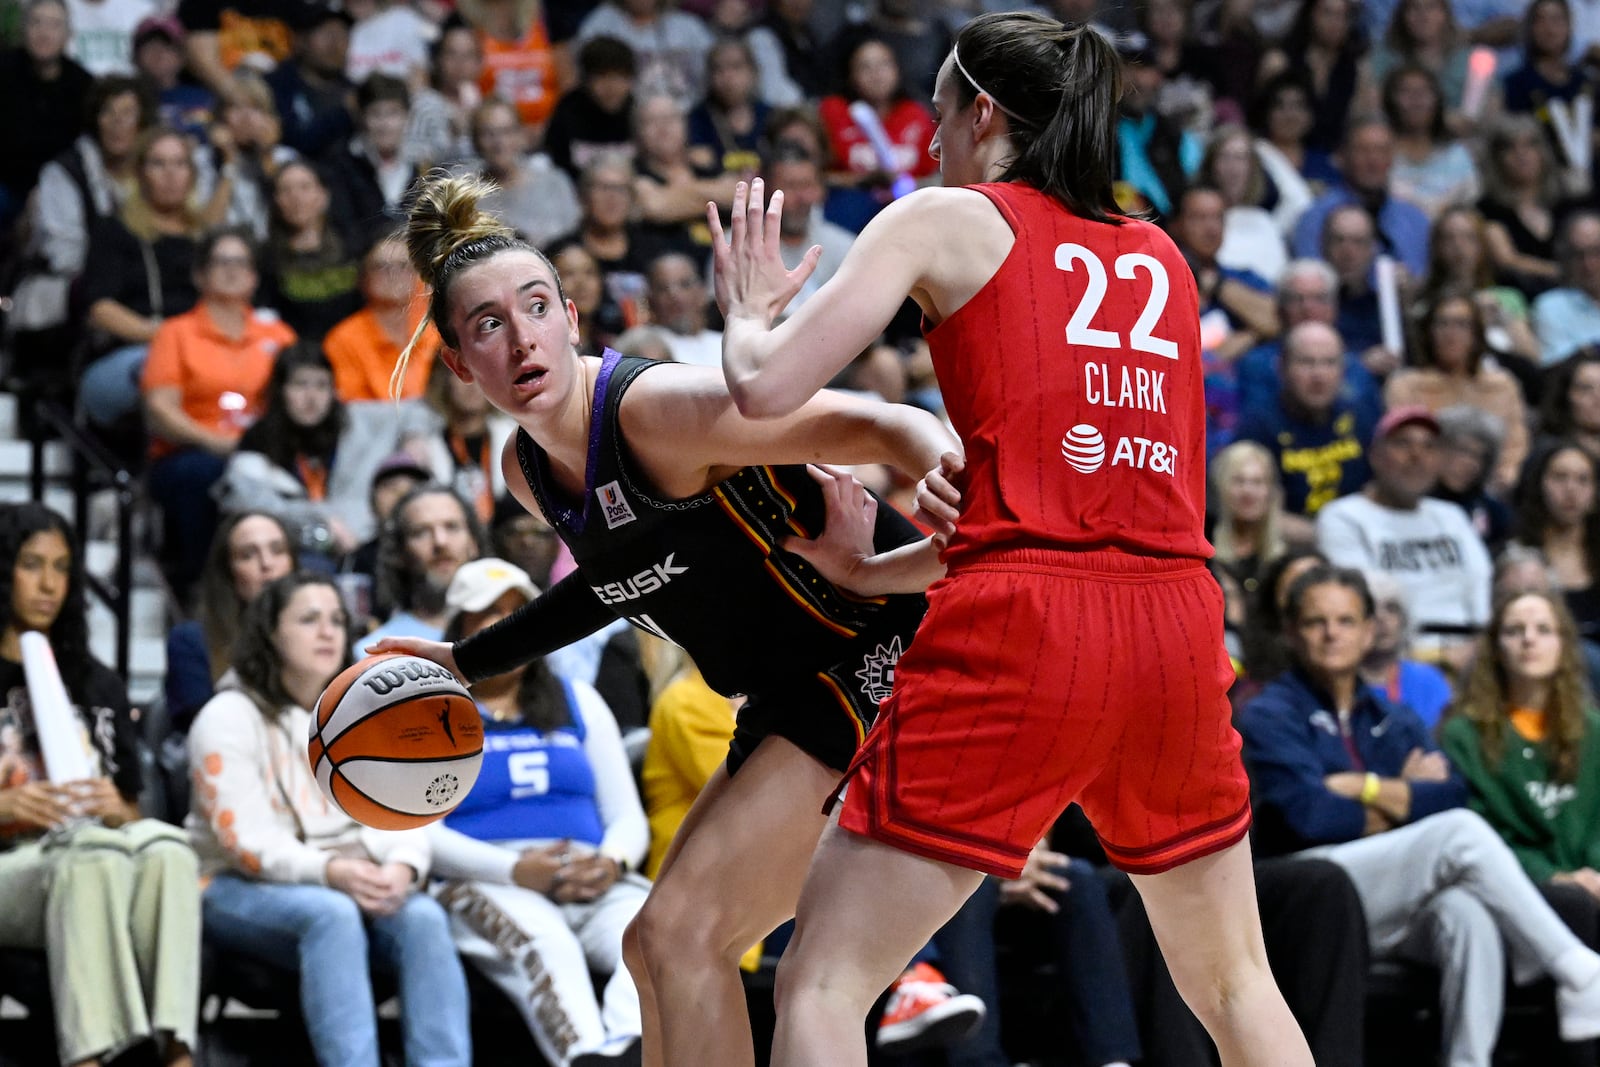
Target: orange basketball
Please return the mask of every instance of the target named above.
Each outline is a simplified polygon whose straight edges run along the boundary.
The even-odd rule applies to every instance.
[[[403,654],[387,653],[368,657],[341,672],[322,693],[313,712],[307,756],[321,789],[336,806],[364,825],[385,831],[420,827],[445,816],[467,795],[477,778],[482,763],[483,727],[475,702],[452,672],[428,660]]]

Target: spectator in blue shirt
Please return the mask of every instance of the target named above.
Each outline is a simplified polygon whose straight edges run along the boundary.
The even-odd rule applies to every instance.
[[[1437,666],[1406,657],[1411,628],[1405,592],[1399,583],[1385,571],[1365,571],[1365,576],[1374,598],[1373,631],[1372,644],[1362,662],[1361,674],[1368,687],[1391,704],[1407,708],[1416,714],[1431,735],[1453,694],[1449,678]]]
[[[1328,190],[1308,207],[1296,226],[1290,248],[1296,257],[1318,255],[1327,218],[1338,207],[1354,204],[1364,207],[1376,222],[1379,249],[1400,261],[1414,278],[1426,275],[1429,223],[1421,208],[1388,192],[1394,160],[1394,138],[1384,118],[1375,116],[1353,118],[1348,126],[1337,160],[1344,182]]]
[[[1337,206],[1326,218],[1323,226],[1322,254],[1338,278],[1337,329],[1349,349],[1377,379],[1384,379],[1398,366],[1403,353],[1384,345],[1375,267],[1378,245],[1374,221],[1365,208],[1354,204]]]
[[[1163,217],[1172,214],[1181,193],[1202,162],[1204,146],[1196,136],[1159,112],[1156,105],[1165,77],[1142,33],[1128,38],[1118,47],[1125,64],[1125,91],[1118,123],[1119,179],[1133,193],[1136,200],[1142,200]]]
[[[1284,492],[1284,510],[1290,514],[1311,517],[1324,505],[1337,497],[1358,490],[1370,477],[1366,451],[1375,424],[1341,396],[1344,380],[1345,346],[1337,333],[1325,323],[1310,321],[1297,325],[1285,335],[1281,362],[1282,390],[1271,404],[1247,409],[1237,438],[1259,442],[1274,454]]]
[[[1600,212],[1590,209],[1569,214],[1558,234],[1556,252],[1562,271],[1562,285],[1535,298],[1532,314],[1534,329],[1541,346],[1541,361],[1546,367],[1559,362],[1586,346],[1600,343]]]
[[[1243,355],[1235,365],[1239,406],[1242,411],[1262,411],[1275,404],[1281,388],[1279,369],[1284,334],[1303,322],[1319,322],[1329,326],[1335,326],[1338,295],[1338,278],[1331,267],[1322,259],[1308,258],[1291,261],[1281,276],[1276,296],[1278,317],[1282,332],[1278,337],[1260,342]],[[1375,424],[1382,410],[1381,385],[1358,357],[1347,350],[1341,399],[1350,404],[1368,424]]]

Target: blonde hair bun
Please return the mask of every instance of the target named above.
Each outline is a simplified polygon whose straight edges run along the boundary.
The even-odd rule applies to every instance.
[[[487,238],[516,239],[515,232],[493,215],[481,209],[480,202],[499,188],[492,180],[473,174],[454,176],[440,169],[422,178],[408,217],[405,237],[408,257],[424,283],[432,288],[451,256],[465,246]]]

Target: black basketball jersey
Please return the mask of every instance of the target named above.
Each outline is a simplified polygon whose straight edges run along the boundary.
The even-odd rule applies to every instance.
[[[784,536],[815,537],[826,516],[820,488],[801,465],[746,467],[696,497],[673,501],[659,498],[641,474],[619,429],[618,410],[629,384],[659,362],[606,351],[596,382],[583,500],[572,500],[550,478],[547,454],[521,429],[516,437],[519,467],[545,514],[572,553],[581,576],[606,606],[638,627],[682,646],[692,657],[710,686],[725,694],[756,693],[816,674],[887,641],[898,651],[909,640],[926,605],[921,594],[863,598],[834,587],[804,560],[777,547]],[[922,537],[906,518],[887,505],[879,507],[874,541],[880,552]]]

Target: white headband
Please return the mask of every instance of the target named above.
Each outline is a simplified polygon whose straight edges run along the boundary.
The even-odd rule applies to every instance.
[[[982,87],[963,66],[959,57],[958,47],[952,47],[952,59],[955,66],[962,75],[977,92],[989,96],[995,107],[1013,120],[1026,126],[1032,126],[1030,122],[1001,103],[995,95]]]

